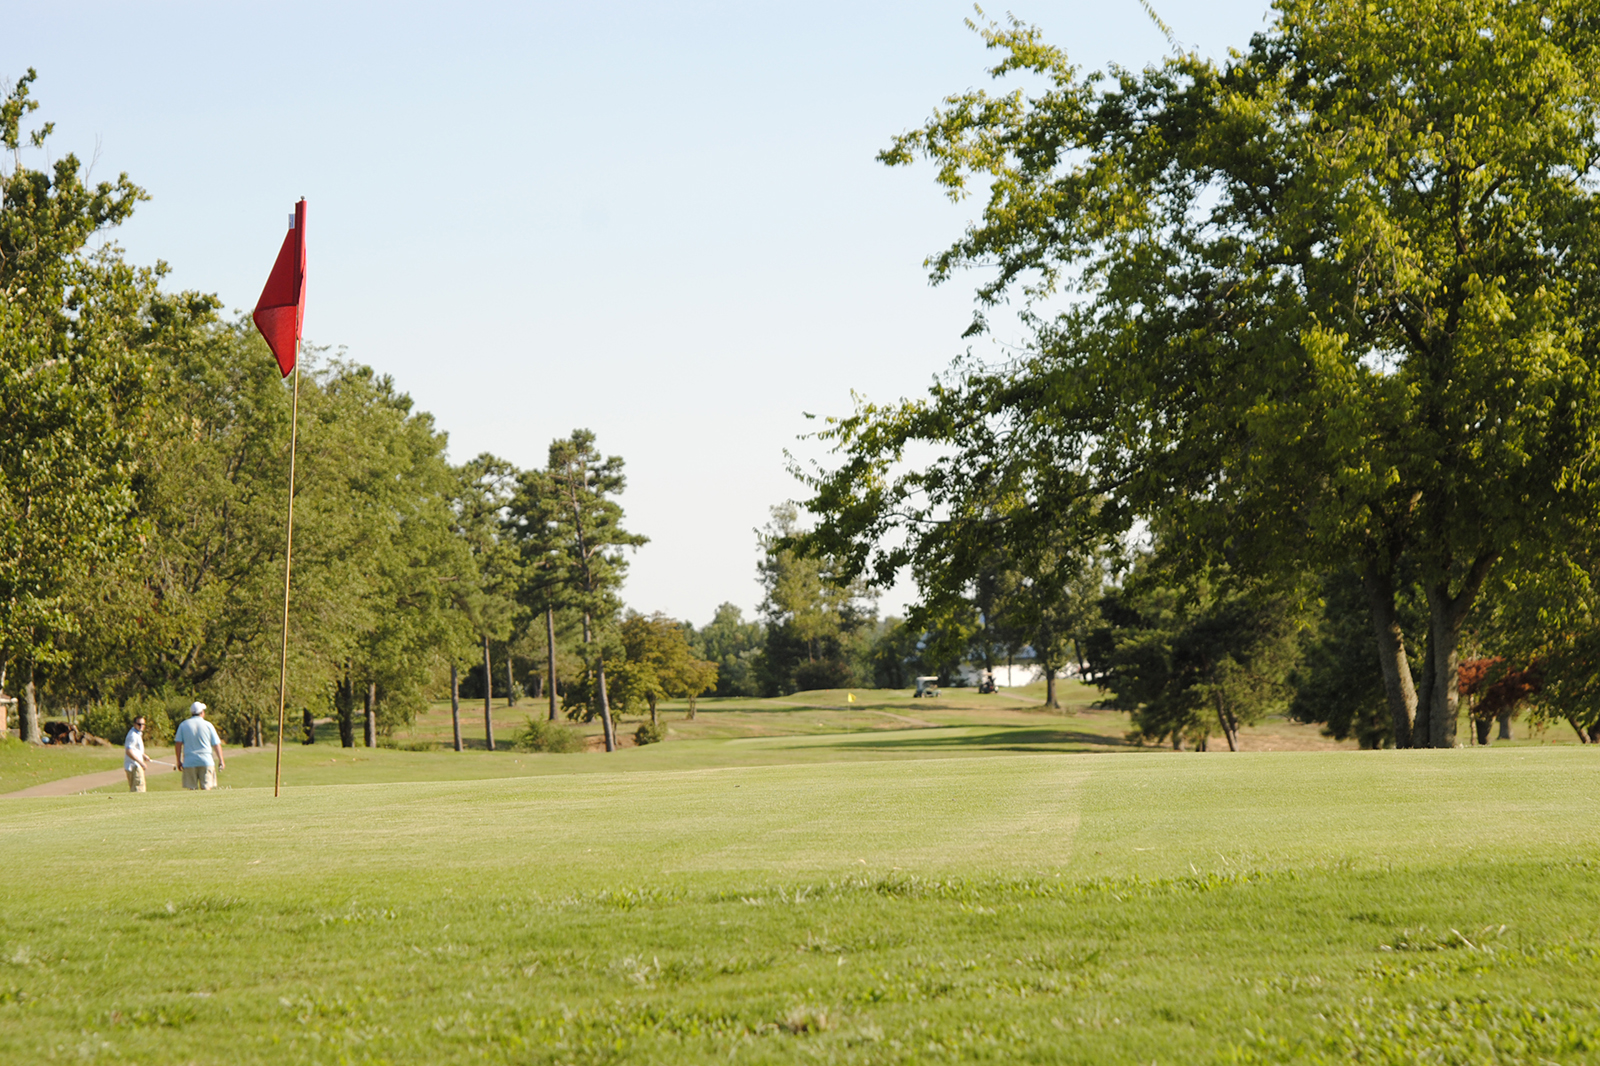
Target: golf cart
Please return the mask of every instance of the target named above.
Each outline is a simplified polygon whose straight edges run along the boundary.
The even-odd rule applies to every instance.
[[[934,697],[939,697],[938,676],[924,676],[915,678],[916,687],[913,698]]]

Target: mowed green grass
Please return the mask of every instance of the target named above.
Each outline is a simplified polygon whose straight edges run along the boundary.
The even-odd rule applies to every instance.
[[[266,788],[9,801],[0,828],[0,1062],[201,1063],[1157,1062],[1574,1063],[1600,1061],[1600,753],[1574,746],[1430,752],[1307,752],[1224,755],[1007,753],[651,768],[487,780],[292,787],[276,800]]]

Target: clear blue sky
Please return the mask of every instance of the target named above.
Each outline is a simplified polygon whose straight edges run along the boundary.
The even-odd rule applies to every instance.
[[[455,461],[489,450],[525,467],[541,464],[550,439],[584,426],[627,462],[629,527],[652,538],[634,558],[628,604],[704,623],[720,601],[756,606],[754,533],[772,505],[800,494],[782,456],[808,428],[802,412],[845,413],[853,390],[880,401],[916,392],[965,348],[971,284],[929,288],[921,260],[952,241],[977,206],[944,201],[926,168],[886,170],[872,158],[893,135],[920,123],[945,94],[982,84],[990,55],[963,23],[972,6],[952,0],[885,2],[610,4],[57,2],[10,9],[0,41],[0,73],[10,81],[36,66],[37,120],[56,122],[50,153],[97,157],[96,176],[126,171],[154,197],[117,236],[135,262],[169,261],[174,286],[217,292],[231,309],[252,306],[297,197],[309,198],[307,337],[388,373],[448,430]],[[1169,47],[1134,0],[1020,0],[1011,9],[1088,68],[1156,62]],[[1155,6],[1183,44],[1217,56],[1264,26],[1267,0],[1157,0]]]

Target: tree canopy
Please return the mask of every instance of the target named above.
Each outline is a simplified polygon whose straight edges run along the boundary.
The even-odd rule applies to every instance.
[[[811,475],[822,545],[879,576],[994,540],[1039,541],[1039,525],[1086,544],[1157,514],[1198,567],[1214,560],[1261,574],[1292,571],[1306,560],[1354,569],[1362,581],[1397,744],[1454,744],[1459,634],[1487,578],[1508,555],[1540,559],[1569,516],[1592,513],[1600,432],[1600,200],[1600,23],[1591,3],[1419,0],[1360,6],[1317,0],[1279,0],[1271,26],[1223,62],[1183,53],[1145,70],[1082,74],[1033,27],[1016,22],[979,28],[1000,59],[992,75],[1031,74],[1042,90],[958,93],[881,155],[891,166],[928,158],[952,200],[985,190],[982,216],[930,264],[936,282],[982,267],[974,335],[1006,300],[1020,299],[1032,343],[1005,366],[964,363],[920,401],[860,409],[825,429],[843,463]],[[1414,567],[1427,604],[1423,662],[1414,683],[1396,597],[1401,565]],[[936,461],[908,472],[900,461],[916,441],[940,445]]]

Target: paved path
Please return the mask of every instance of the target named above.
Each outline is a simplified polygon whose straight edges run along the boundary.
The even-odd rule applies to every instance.
[[[28,798],[66,796],[73,795],[109,785],[126,782],[125,770],[119,768],[114,770],[82,775],[46,782],[6,794],[0,794],[0,798]],[[174,772],[172,764],[152,759],[148,776]]]

